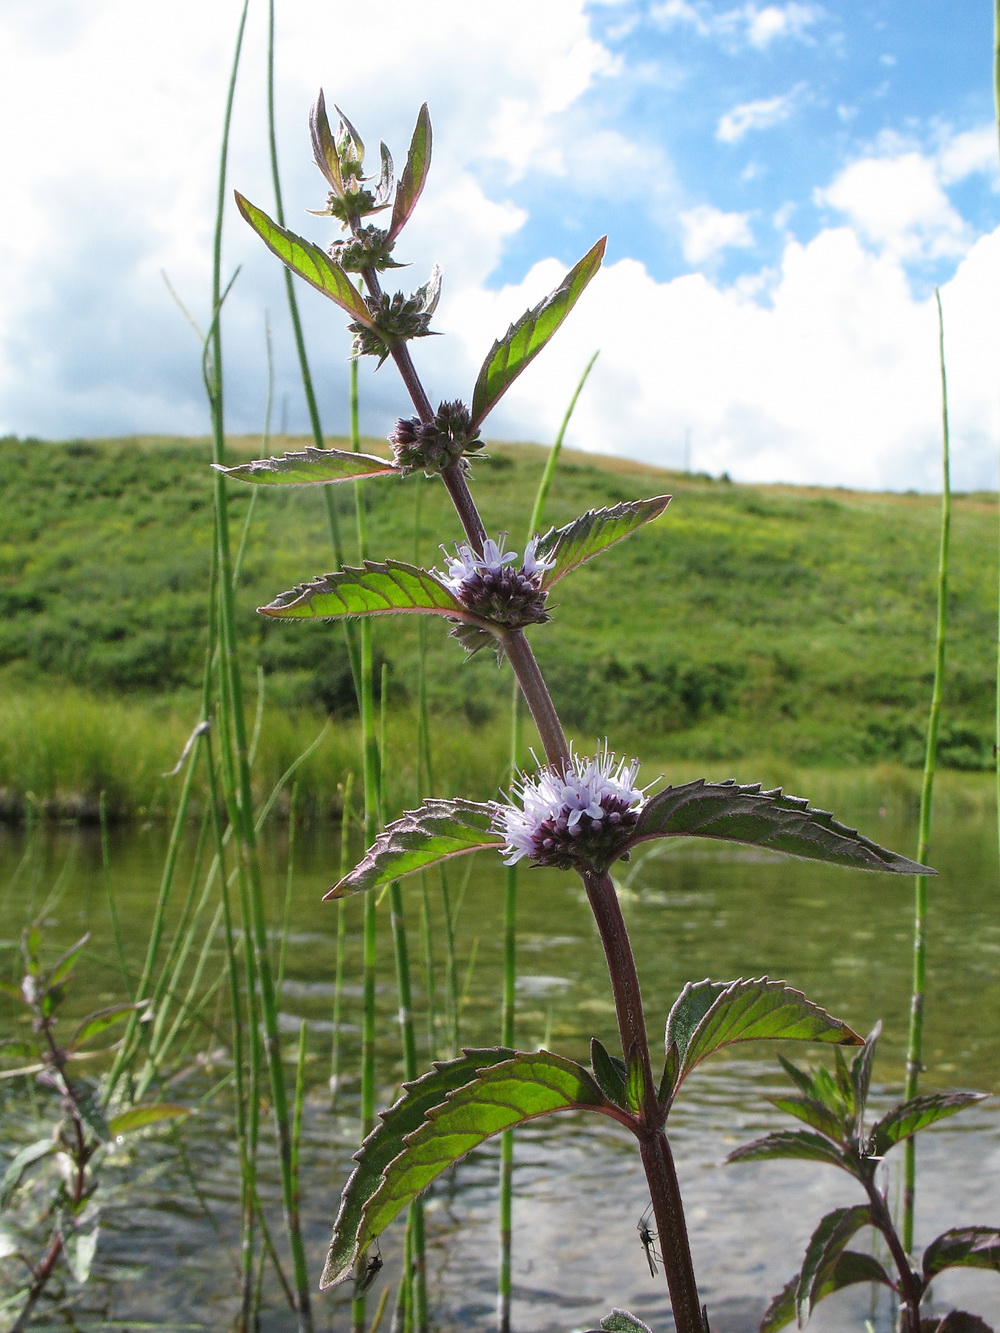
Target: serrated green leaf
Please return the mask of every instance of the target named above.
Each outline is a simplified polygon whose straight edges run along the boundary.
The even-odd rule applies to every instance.
[[[364,453],[308,447],[300,452],[287,452],[280,457],[261,459],[229,467],[219,464],[210,464],[218,471],[236,480],[263,485],[292,485],[329,484],[390,474],[398,474],[398,469],[391,461]]]
[[[122,1003],[93,1012],[82,1019],[73,1033],[69,1043],[69,1049],[74,1050],[88,1041],[121,1021],[134,1012],[148,1009],[150,1003],[146,1000]]]
[[[613,1058],[598,1038],[592,1038],[591,1043],[591,1062],[595,1079],[608,1099],[621,1107],[626,1107],[626,1065],[619,1059]]]
[[[116,1138],[165,1120],[183,1117],[191,1113],[190,1108],[174,1104],[159,1103],[133,1107],[114,1116],[108,1122],[108,1128],[111,1135]]]
[[[923,1258],[923,1270],[926,1281],[948,1268],[963,1267],[984,1269],[1000,1272],[1000,1229],[974,1226],[949,1230],[936,1238],[925,1250]]]
[[[771,1097],[767,1099],[777,1108],[797,1118],[823,1134],[839,1142],[844,1135],[844,1128],[840,1119],[820,1101],[810,1098],[780,1097]]]
[[[825,1137],[811,1131],[776,1131],[732,1151],[725,1159],[727,1163],[786,1158],[824,1162],[848,1170],[849,1166],[843,1153]]]
[[[426,180],[430,165],[432,140],[431,124],[427,105],[425,102],[420,108],[409,148],[405,165],[396,189],[388,235],[389,244],[394,241],[411,215],[418,201]]]
[[[445,1062],[435,1062],[432,1070],[411,1083],[404,1083],[402,1095],[393,1106],[380,1114],[379,1122],[367,1137],[353,1158],[358,1162],[344,1189],[321,1281],[321,1287],[335,1285],[354,1275],[354,1265],[363,1248],[357,1244],[365,1206],[381,1182],[388,1165],[404,1150],[404,1140],[422,1124],[427,1113],[442,1102],[449,1093],[473,1080],[478,1070],[510,1059],[515,1052],[508,1048],[466,1049],[461,1057]]]
[[[883,1267],[872,1255],[846,1250],[838,1258],[832,1271],[826,1275],[815,1295],[814,1304],[825,1297],[848,1286],[864,1282],[876,1282],[897,1290]],[[772,1300],[760,1324],[758,1333],[776,1333],[797,1318],[796,1295],[801,1277],[797,1273]]]
[[[671,496],[658,496],[650,499],[621,503],[613,507],[591,510],[561,529],[551,531],[539,539],[536,549],[537,556],[555,560],[554,565],[543,573],[541,587],[545,591],[567,574],[597,554],[622,540],[643,525],[659,516],[668,505]]]
[[[606,238],[601,238],[573,268],[554,291],[510,326],[503,338],[495,342],[480,371],[473,394],[471,432],[479,429],[485,418],[517,377],[551,339],[599,268],[605,251]]]
[[[375,562],[366,560],[362,568],[349,567],[323,576],[279,595],[269,604],[258,609],[261,613],[275,618],[296,619],[330,619],[348,616],[417,612],[438,614],[488,628],[487,622],[471,614],[432,572],[398,561]]]
[[[345,1187],[321,1282],[323,1289],[351,1278],[358,1257],[405,1206],[432,1182],[444,1169],[487,1138],[522,1121],[558,1110],[585,1107],[599,1110],[609,1106],[597,1084],[583,1067],[547,1052],[519,1053],[502,1048],[466,1052],[460,1059],[442,1064],[412,1084],[404,1085],[404,1096],[387,1112],[356,1154],[358,1165]]]
[[[782,1067],[791,1080],[809,1097],[816,1097],[816,1091],[814,1079],[808,1072],[799,1068],[784,1056],[779,1054],[777,1058]]]
[[[237,205],[242,215],[274,254],[294,272],[319,291],[334,301],[356,321],[371,329],[375,329],[375,322],[363,297],[343,268],[326,254],[320,247],[277,224],[268,215],[235,191]]]
[[[713,784],[700,779],[677,787],[669,787],[652,798],[643,809],[628,841],[623,844],[622,853],[650,838],[677,836],[707,837],[753,845],[831,864],[903,874],[933,874],[937,873],[879,846],[825,812],[810,808],[805,799],[785,795],[780,788],[764,792],[759,784],[741,785],[732,780]]]
[[[810,1240],[800,1273],[796,1301],[800,1322],[805,1323],[823,1293],[823,1287],[829,1283],[848,1242],[860,1229],[873,1224],[870,1205],[863,1204],[833,1210],[820,1221]]]
[[[666,1044],[676,1040],[681,1059],[678,1085],[699,1062],[718,1049],[743,1041],[768,1039],[805,1040],[829,1043],[860,1045],[863,1040],[848,1027],[784,982],[772,982],[765,977],[728,983],[704,982],[686,985],[667,1019]]]
[[[50,989],[62,984],[70,974],[78,961],[82,951],[90,939],[90,932],[88,932],[65,952],[57,961],[47,975],[46,984]]]
[[[58,1146],[50,1136],[23,1147],[8,1163],[0,1183],[0,1210],[5,1209],[8,1205],[12,1195],[30,1166],[57,1151]]]
[[[504,845],[504,836],[492,831],[494,805],[461,799],[449,800],[431,798],[415,811],[406,812],[401,818],[387,825],[354,869],[324,894],[324,900],[344,897],[381,886],[454,856]]]
[[[933,1123],[951,1115],[985,1098],[986,1094],[974,1092],[953,1092],[921,1095],[894,1107],[876,1123],[872,1130],[872,1135],[876,1153],[881,1156],[893,1146]]]
[[[648,1325],[629,1312],[616,1308],[610,1314],[601,1320],[600,1329],[605,1333],[653,1333]]]

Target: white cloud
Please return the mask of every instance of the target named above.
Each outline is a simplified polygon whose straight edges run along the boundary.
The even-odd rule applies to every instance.
[[[751,1],[729,9],[718,10],[705,0],[662,0],[652,6],[651,17],[667,28],[684,23],[702,37],[720,39],[733,50],[748,46],[763,51],[778,39],[811,40],[810,29],[825,17],[825,11],[818,5],[805,3],[759,4]]]
[[[545,354],[545,369],[530,368],[509,395],[493,427],[498,435],[551,439],[585,359],[599,346],[601,354],[568,433],[569,445],[679,467],[687,430],[691,432],[694,468],[741,478],[868,487],[935,489],[939,483],[940,409],[933,297],[915,297],[898,257],[872,254],[849,227],[826,230],[808,244],[789,243],[766,300],[753,299],[744,287],[724,290],[699,273],[659,283],[635,260],[620,260],[600,274]],[[1000,230],[975,245],[943,288],[949,361],[955,484],[959,486],[994,485],[998,413],[995,366],[1000,358]],[[497,293],[465,294],[460,325],[481,358],[496,332],[559,281],[559,265],[536,265],[524,282]]]
[[[940,182],[939,169],[934,159],[916,151],[908,151],[897,156],[864,158],[846,167],[827,188],[816,192],[817,202],[827,205],[846,215],[854,227],[868,240],[904,260],[916,261],[958,256],[966,252],[971,242],[969,229],[950,202]]]
[[[753,237],[749,227],[747,213],[725,212],[708,205],[702,205],[681,214],[680,218],[684,232],[682,249],[685,259],[693,265],[699,264],[729,247],[749,247],[753,245]]]
[[[998,139],[996,125],[989,124],[962,132],[945,136],[937,154],[939,180],[946,184],[962,180],[975,173],[983,173],[996,177],[998,173]]]
[[[769,128],[786,120],[792,115],[803,85],[798,85],[790,92],[770,98],[751,101],[737,105],[720,118],[715,135],[719,141],[732,144],[738,142],[750,131]]]

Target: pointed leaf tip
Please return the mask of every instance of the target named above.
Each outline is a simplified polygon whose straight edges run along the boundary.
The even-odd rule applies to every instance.
[[[810,807],[807,799],[785,795],[780,789],[762,790],[761,784],[741,785],[732,780],[712,784],[701,779],[676,787],[668,787],[649,800],[622,852],[647,839],[674,836],[706,837],[747,844],[836,865],[865,870],[905,874],[935,875],[935,871],[878,845],[850,827],[838,822],[829,812]]]
[[[324,900],[341,898],[381,886],[454,856],[489,848],[498,849],[504,844],[504,837],[492,830],[494,805],[460,799],[452,800],[429,799],[420,807],[388,825],[375,841],[355,868],[324,895]]]
[[[569,272],[556,289],[509,327],[507,333],[493,345],[480,371],[473,393],[471,429],[477,429],[514,381],[554,335],[600,267],[608,239],[603,236]]]

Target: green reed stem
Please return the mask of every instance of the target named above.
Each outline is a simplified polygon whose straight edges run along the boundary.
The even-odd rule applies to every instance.
[[[943,315],[939,290],[935,288],[938,319],[938,333],[942,412],[942,494],[937,591],[937,617],[933,684],[928,723],[924,771],[921,792],[918,841],[916,858],[919,863],[926,864],[929,848],[933,791],[946,653],[948,575],[951,511],[950,474],[950,445]],[[927,878],[915,876],[912,993],[906,1067],[905,1098],[916,1097],[921,1070],[926,973]],[[904,1248],[909,1254],[913,1250],[916,1161],[914,1135],[905,1144],[901,1235]]]
[[[996,698],[994,748],[996,771],[996,807],[998,826],[998,849],[1000,849],[1000,583],[998,586],[997,662],[996,667]],[[994,93],[995,111],[998,133],[998,147],[1000,147],[1000,0],[994,0]]]
[[[299,1333],[312,1333],[310,1284],[292,1171],[291,1120],[282,1058],[277,1002],[270,959],[267,918],[255,828],[249,754],[238,647],[226,483],[221,471],[213,472],[219,570],[218,591],[222,651],[219,657],[220,717],[223,735],[222,755],[226,802],[239,846],[237,862],[245,912],[244,931],[249,936],[247,962],[248,1004],[256,989],[264,1031],[264,1052],[269,1074],[287,1234],[291,1254]],[[207,377],[212,424],[213,462],[225,465],[223,365],[220,311],[223,297],[221,279],[223,225],[227,200],[227,166],[233,102],[248,5],[244,3],[228,88],[219,164],[218,191],[213,250],[212,305],[213,319],[207,352]],[[256,1021],[251,1032],[251,1048],[259,1039]]]

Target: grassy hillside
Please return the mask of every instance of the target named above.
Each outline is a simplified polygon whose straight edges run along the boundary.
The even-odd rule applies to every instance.
[[[566,721],[584,738],[607,733],[615,746],[660,759],[738,760],[742,755],[777,755],[799,763],[920,762],[931,669],[938,506],[936,497],[737,484],[569,452],[561,461],[546,520],[559,526],[589,508],[667,491],[675,497],[662,519],[558,585],[556,620],[531,634]],[[206,443],[175,439],[48,442],[0,440],[0,673],[11,706],[61,685],[152,714],[193,699],[202,668],[212,505]],[[340,626],[279,624],[255,615],[254,608],[278,592],[333,566],[324,500],[315,488],[258,489],[246,540],[239,597],[248,667],[260,663],[272,705],[299,714],[347,716],[351,709],[350,679]],[[980,493],[956,498],[948,681],[942,735],[944,764],[972,769],[991,765],[996,566],[996,497]],[[439,545],[461,535],[438,482],[415,478],[368,483],[365,493],[372,553],[441,564]],[[502,719],[510,692],[487,653],[462,666],[459,650],[436,620],[427,629],[430,700],[436,711],[457,707],[472,732]],[[545,451],[531,446],[498,446],[475,467],[475,490],[489,530],[508,529],[518,549]],[[417,626],[403,617],[379,621],[376,648],[389,667],[390,700],[404,712],[416,688]],[[354,560],[352,488],[335,487],[349,559]],[[231,502],[237,533],[250,505],[252,488],[233,485]],[[0,786],[16,783],[15,757],[0,744]],[[253,457],[260,443],[234,440],[234,451]]]

